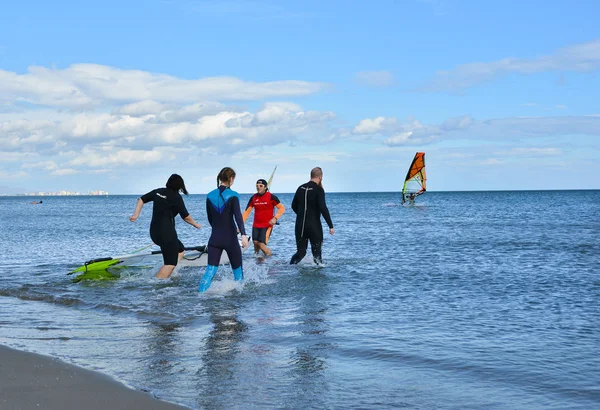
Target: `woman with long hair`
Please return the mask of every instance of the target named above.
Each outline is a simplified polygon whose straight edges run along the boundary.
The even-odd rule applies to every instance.
[[[131,222],[135,222],[139,216],[144,205],[149,202],[153,202],[153,209],[152,218],[150,226],[150,235],[153,242],[161,248],[164,264],[156,275],[157,278],[164,279],[169,278],[183,254],[184,250],[184,245],[179,241],[175,227],[175,216],[179,215],[184,221],[198,229],[202,226],[197,223],[189,213],[179,192],[188,195],[183,178],[176,174],[172,174],[167,181],[165,188],[158,188],[147,193],[138,198],[134,212],[130,219]]]
[[[213,277],[217,271],[223,250],[227,252],[235,280],[239,281],[243,279],[242,264],[242,255],[237,236],[238,229],[242,236],[242,246],[246,247],[248,243],[240,207],[239,194],[231,189],[235,179],[236,173],[231,167],[224,167],[217,176],[217,188],[207,195],[206,206],[207,214],[212,230],[208,245],[208,264],[199,285],[199,291],[204,292],[209,288]]]

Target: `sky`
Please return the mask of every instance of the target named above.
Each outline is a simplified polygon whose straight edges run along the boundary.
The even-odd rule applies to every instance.
[[[0,194],[64,190],[84,192],[101,189],[112,194],[140,194],[164,185],[171,174],[181,174],[190,193],[206,193],[216,187],[216,174],[226,165],[238,172],[233,189],[243,193],[253,192],[256,179],[268,177],[277,165],[272,187],[274,193],[292,192],[309,178],[311,167],[322,166],[327,192],[399,191],[415,152],[425,151],[429,191],[564,189],[600,189],[600,3],[594,0],[462,1],[443,0],[301,1],[239,0],[49,1],[22,0],[3,3],[0,19]]]

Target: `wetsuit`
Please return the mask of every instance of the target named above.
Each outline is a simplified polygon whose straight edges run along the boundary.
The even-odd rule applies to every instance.
[[[244,221],[246,221],[254,207],[254,219],[252,227],[252,239],[267,245],[272,229],[270,222],[272,218],[278,219],[285,211],[285,207],[281,204],[279,199],[268,191],[263,194],[255,194],[250,198],[243,216]],[[275,207],[277,207],[278,211],[274,217],[273,212]]]
[[[144,204],[153,201],[153,209],[152,218],[150,226],[150,234],[152,241],[160,247],[162,252],[164,265],[177,265],[178,261],[178,253],[183,252],[184,248],[183,244],[178,239],[175,227],[175,216],[180,215],[182,219],[186,218],[189,214],[185,206],[183,199],[179,193],[169,188],[158,188],[140,197]]]
[[[292,202],[292,208],[297,215],[295,227],[295,232],[297,251],[291,259],[290,264],[295,264],[301,261],[305,257],[309,239],[310,240],[312,253],[315,263],[322,263],[321,251],[323,239],[323,231],[320,218],[322,215],[330,229],[333,229],[333,224],[325,200],[325,192],[319,185],[312,181],[298,187]]]
[[[235,280],[243,280],[242,265],[242,258],[241,249],[237,237],[237,232],[238,228],[242,235],[246,234],[242,217],[238,193],[222,185],[219,188],[212,191],[207,195],[206,206],[208,219],[212,229],[208,244],[208,266],[201,280],[199,288],[201,292],[207,290],[218,267],[223,250],[227,252],[234,276]]]

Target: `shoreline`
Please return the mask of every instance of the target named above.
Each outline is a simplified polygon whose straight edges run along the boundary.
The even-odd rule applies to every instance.
[[[19,350],[0,344],[0,408],[7,410],[30,408],[53,410],[86,409],[90,410],[113,409],[133,410],[137,409],[182,410],[190,408],[154,398],[151,394],[129,388],[105,374],[73,365],[52,357]]]

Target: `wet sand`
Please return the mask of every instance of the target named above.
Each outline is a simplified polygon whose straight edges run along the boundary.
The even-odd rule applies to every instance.
[[[41,409],[54,410],[84,409],[88,410],[121,409],[133,410],[137,409],[180,410],[189,408],[154,399],[150,394],[130,389],[105,375],[68,364],[57,359],[0,346],[0,409],[5,410]]]

